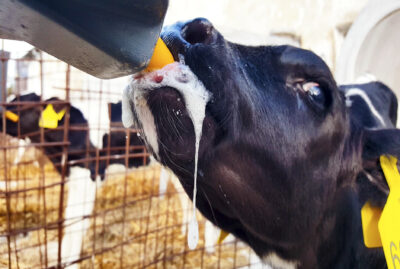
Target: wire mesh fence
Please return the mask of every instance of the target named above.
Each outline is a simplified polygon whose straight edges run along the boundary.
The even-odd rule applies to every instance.
[[[0,136],[0,267],[9,268],[236,268],[259,266],[259,261],[245,245],[232,237],[217,245],[218,231],[198,213],[200,224],[200,242],[195,250],[189,250],[186,242],[187,232],[186,226],[191,204],[175,176],[150,158],[135,129],[127,129],[122,126],[120,97],[122,90],[128,82],[127,78],[103,81],[90,76],[34,48],[17,50],[21,42],[2,40],[0,56],[1,61]]]

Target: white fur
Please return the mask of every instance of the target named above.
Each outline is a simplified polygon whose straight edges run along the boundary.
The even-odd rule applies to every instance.
[[[13,163],[13,165],[16,165],[22,160],[24,153],[25,155],[26,147],[30,142],[30,139],[28,138],[23,139],[25,140],[20,139],[18,142],[18,151],[17,155],[14,160]]]
[[[262,260],[264,263],[270,266],[275,269],[295,269],[298,267],[299,263],[300,262],[294,261],[284,260],[275,253],[273,252],[271,252],[263,257]]]
[[[383,119],[372,103],[370,99],[365,92],[357,88],[352,88],[348,90],[345,95],[346,95],[346,99],[349,99],[350,96],[360,96],[366,103],[370,109],[370,110],[377,120],[384,126],[386,125]]]
[[[71,167],[68,185],[68,197],[66,209],[65,211],[64,234],[62,242],[62,263],[69,263],[80,258],[83,238],[90,224],[90,219],[86,217],[91,216],[94,206],[95,198],[97,186],[96,182],[93,182],[90,177],[90,170],[79,167]],[[78,264],[74,264],[66,268],[73,269],[78,269]]]
[[[345,100],[345,103],[347,107],[351,107],[353,102],[348,98]]]
[[[270,265],[266,264],[261,260],[259,256],[254,253],[254,251],[245,248],[238,251],[244,256],[247,256],[249,260],[249,265],[247,266],[241,267],[241,269],[272,269],[272,267]],[[239,246],[245,246],[245,244],[241,242],[238,242]]]
[[[158,139],[157,133],[155,125],[154,118],[147,104],[147,103],[140,101],[141,105],[140,103],[141,108],[137,110],[138,117],[141,119],[142,126],[143,130],[143,134],[147,142],[151,147],[153,151],[153,153],[157,156],[159,156],[159,152]]]
[[[190,202],[179,180],[175,175],[171,174],[167,177],[173,185],[178,197],[179,198],[182,209],[182,222],[181,231],[182,235],[186,234],[188,219],[189,221],[189,217],[188,213]]]
[[[132,123],[132,116],[136,113],[136,119],[142,127],[145,139],[147,144],[152,147],[154,155],[158,156],[158,144],[156,128],[154,122],[154,118],[149,108],[145,95],[150,91],[157,90],[164,86],[172,87],[181,93],[184,99],[187,111],[192,121],[194,128],[196,137],[195,146],[195,163],[192,218],[189,224],[188,240],[189,248],[192,249],[197,245],[198,237],[198,226],[195,212],[197,185],[197,171],[198,151],[206,105],[211,96],[202,83],[190,69],[183,64],[177,63],[172,63],[159,70],[152,73],[143,73],[142,76],[132,80],[129,87],[125,89],[123,97],[123,118],[125,127]],[[157,77],[162,77],[162,80],[154,79]],[[134,108],[130,107],[133,102]]]
[[[122,118],[124,126],[127,128],[131,127],[133,125],[134,121],[132,109],[137,113],[138,121],[140,121],[141,127],[144,129],[142,134],[145,138],[146,143],[152,148],[154,155],[158,156],[159,152],[158,139],[155,125],[154,118],[147,104],[145,97],[144,98],[145,89],[140,88],[133,90],[131,85],[125,89],[122,100]],[[134,108],[130,107],[130,99],[134,104]]]
[[[131,94],[130,85],[129,85],[124,89],[123,93],[122,104],[122,121],[125,128],[129,128],[133,126],[134,124],[134,120],[133,109],[130,104],[130,99],[129,94]]]
[[[205,250],[209,253],[213,253],[215,250],[215,245],[217,244],[218,240],[221,230],[210,222],[211,221],[206,221],[204,230]],[[223,241],[226,242],[227,242],[228,238],[227,238]]]
[[[160,198],[164,198],[167,188],[169,176],[167,171],[162,165],[160,173],[159,186],[159,196]]]

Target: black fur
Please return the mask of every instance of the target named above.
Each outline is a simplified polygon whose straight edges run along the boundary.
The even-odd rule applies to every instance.
[[[383,120],[383,124],[374,116],[365,100],[360,95],[352,95],[347,97],[351,104],[350,111],[352,118],[353,124],[367,128],[395,128],[397,121],[397,114],[398,106],[397,99],[393,91],[381,82],[376,81],[364,84],[341,85],[339,89],[346,94],[352,89],[358,89],[365,93]]]
[[[400,157],[400,135],[398,130],[368,130],[355,118],[360,116],[358,110],[350,110],[346,107],[344,93],[339,90],[329,69],[323,61],[312,52],[288,46],[268,47],[249,47],[227,42],[206,19],[196,19],[187,23],[178,23],[165,29],[161,36],[177,60],[183,56],[185,62],[213,95],[207,106],[199,154],[197,207],[210,221],[246,242],[262,257],[273,252],[285,260],[298,263],[298,268],[386,268],[382,249],[368,249],[364,246],[361,228],[360,210],[366,199],[382,205],[386,196],[387,185],[378,164],[379,155],[389,153]],[[195,143],[194,130],[183,101],[179,102],[180,93],[169,86],[155,91],[148,91],[147,102],[154,116],[159,142],[159,161],[173,170],[180,180],[187,194],[192,199]],[[317,82],[323,94],[317,98],[302,90],[302,85],[307,82]],[[366,171],[373,176],[373,181],[356,180]],[[392,104],[385,104],[381,109],[389,111],[389,118],[394,119]],[[173,110],[185,111],[179,118],[174,114]]]
[[[139,157],[141,153],[141,155],[146,154],[144,144],[140,138],[138,137],[136,132],[133,132],[128,129],[123,128],[121,116],[122,114],[121,102],[115,103],[110,103],[110,125],[111,129],[109,134],[103,134],[103,145],[102,156],[108,156],[112,157],[107,161],[109,165],[110,164],[126,164],[126,153],[134,156],[129,156],[128,161],[128,167],[138,167],[145,164],[149,163],[149,157],[144,155],[143,157]],[[129,137],[129,150],[127,153],[126,149],[127,137],[128,133],[126,132],[130,132]]]

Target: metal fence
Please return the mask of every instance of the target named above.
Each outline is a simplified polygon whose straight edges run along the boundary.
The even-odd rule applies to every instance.
[[[260,265],[253,253],[242,243],[233,238],[217,244],[218,231],[199,214],[200,226],[200,242],[196,250],[189,250],[186,241],[186,225],[190,202],[175,176],[150,159],[148,153],[137,137],[137,130],[123,128],[115,105],[119,100],[123,85],[127,83],[127,79],[104,81],[93,78],[34,48],[24,53],[6,53],[7,47],[3,39],[0,49],[1,64],[0,135],[0,268],[11,268],[231,268],[248,267]]]

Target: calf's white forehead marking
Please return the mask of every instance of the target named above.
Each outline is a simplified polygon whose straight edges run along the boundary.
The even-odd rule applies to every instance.
[[[345,95],[346,97],[346,105],[349,98],[351,96],[360,96],[365,102],[368,106],[371,112],[380,123],[384,126],[386,126],[386,125],[382,117],[376,109],[372,103],[370,99],[367,94],[363,91],[357,88],[352,88],[348,90]]]
[[[276,253],[272,252],[262,257],[263,264],[264,263],[271,266],[272,268],[277,269],[295,269],[298,267],[299,263],[298,261],[293,261],[285,260],[278,256]]]

